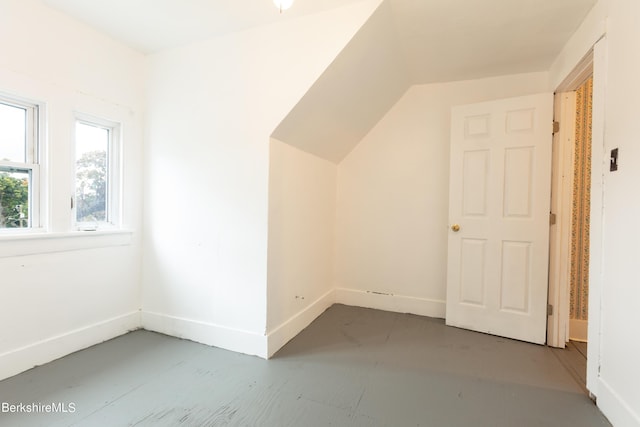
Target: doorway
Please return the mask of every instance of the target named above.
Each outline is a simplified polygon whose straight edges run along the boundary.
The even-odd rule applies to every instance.
[[[569,333],[569,340],[578,343],[587,343],[588,317],[589,266],[589,250],[591,170],[593,77],[592,75],[576,89],[576,103],[575,135],[573,147],[573,185],[571,231],[570,284]],[[586,358],[586,349],[584,353]]]
[[[554,101],[554,132],[552,154],[552,177],[549,274],[549,300],[548,345],[559,348],[553,352],[579,384],[586,390],[589,292],[590,236],[592,128],[592,112],[593,76],[591,67],[587,67],[582,76],[573,83],[573,87],[555,94]]]

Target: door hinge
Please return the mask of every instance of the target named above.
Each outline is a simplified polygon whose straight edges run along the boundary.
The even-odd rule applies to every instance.
[[[71,196],[71,209],[73,209],[73,196]]]
[[[548,316],[552,316],[553,314],[553,305],[549,304],[547,306],[547,314]]]
[[[556,121],[554,121],[553,124],[553,132],[554,134],[559,132],[560,130],[560,123]]]
[[[549,222],[550,225],[555,225],[557,220],[556,214],[554,213],[550,213]]]

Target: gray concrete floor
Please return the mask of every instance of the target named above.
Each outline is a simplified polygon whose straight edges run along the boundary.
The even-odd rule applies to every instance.
[[[144,331],[137,331],[61,359],[0,382],[0,402],[19,403],[74,403],[75,412],[51,414],[0,414],[0,426],[301,426],[493,426],[606,426],[610,425],[549,348],[448,327],[441,320],[338,305],[334,305],[269,361]]]

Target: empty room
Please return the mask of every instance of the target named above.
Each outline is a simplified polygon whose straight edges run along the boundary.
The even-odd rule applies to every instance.
[[[629,219],[640,217],[640,1],[634,0],[315,0],[0,0],[0,426],[595,426],[640,427],[640,340],[639,225]]]

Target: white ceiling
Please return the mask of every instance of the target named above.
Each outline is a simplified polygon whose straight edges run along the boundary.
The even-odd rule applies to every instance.
[[[396,30],[391,22],[392,12],[389,2],[383,2],[338,56],[273,132],[272,137],[338,164],[402,95],[412,83],[396,35]]]
[[[143,53],[151,53],[224,34],[278,21],[315,13],[357,2],[362,0],[296,0],[290,9],[281,14],[271,0],[40,0],[44,3],[62,12],[78,19]]]
[[[597,0],[384,0],[376,11],[273,133],[273,137],[338,164],[412,84],[443,82],[547,70]],[[280,14],[271,0],[39,0],[76,18],[144,53],[151,53],[232,32],[343,6],[362,0],[295,0],[292,8]]]
[[[391,3],[394,25],[398,34],[399,47],[403,52],[414,83],[427,83],[460,80],[516,73],[548,70],[554,59],[596,2],[596,0],[387,0]]]
[[[369,20],[275,130],[272,137],[338,164],[384,115],[411,85],[476,79],[497,76],[549,70],[554,59],[593,6],[597,0],[385,0]]]

